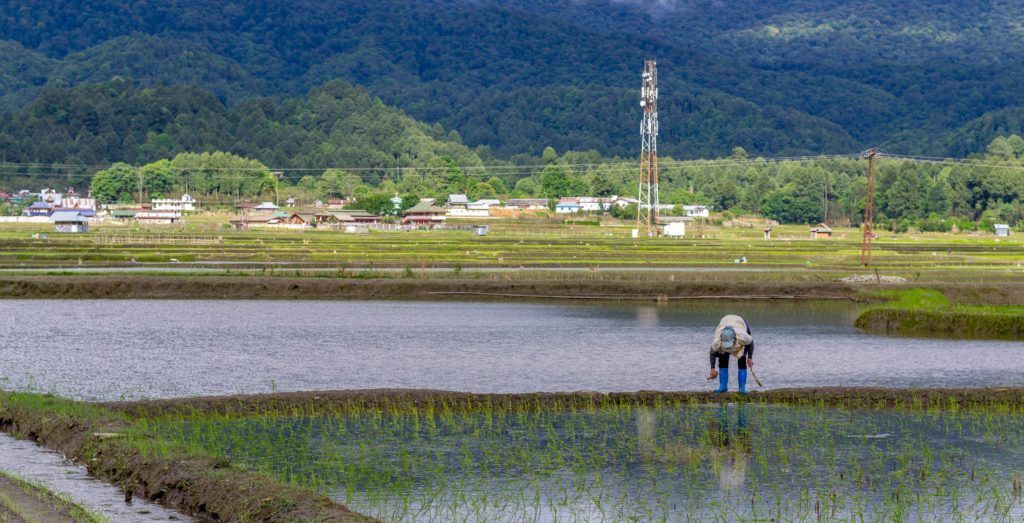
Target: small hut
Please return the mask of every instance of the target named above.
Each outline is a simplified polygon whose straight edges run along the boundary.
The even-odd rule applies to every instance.
[[[831,239],[833,234],[833,230],[824,223],[819,223],[818,225],[810,229],[811,239]]]
[[[1009,237],[1011,233],[1010,225],[1006,224],[994,224],[995,235],[1001,237]]]
[[[88,220],[82,213],[75,211],[60,211],[53,213],[51,218],[55,225],[56,232],[67,233],[84,233],[88,232]]]

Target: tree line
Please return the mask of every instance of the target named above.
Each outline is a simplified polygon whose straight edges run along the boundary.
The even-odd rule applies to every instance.
[[[359,207],[383,212],[392,209],[390,199],[398,195],[406,208],[425,197],[444,201],[449,194],[464,193],[471,199],[548,198],[583,196],[633,196],[637,189],[637,165],[630,159],[601,157],[596,151],[558,153],[550,146],[529,164],[464,165],[447,156],[434,156],[421,167],[404,169],[348,170],[333,168],[311,172],[294,169],[276,174],[260,161],[225,152],[185,153],[138,166],[119,163],[92,176],[91,191],[102,202],[129,202],[144,198],[156,198],[189,191],[195,196],[226,204],[246,198],[284,198],[291,195],[304,202],[342,198],[357,200]],[[730,156],[712,160],[678,161],[665,157],[661,163],[661,201],[672,205],[700,204],[735,214],[760,214],[784,223],[815,223],[821,221],[843,225],[858,225],[865,211],[867,160],[850,157],[785,160],[751,158],[738,146]],[[1003,222],[1024,225],[1024,138],[1014,135],[994,139],[984,152],[968,162],[946,163],[882,157],[876,161],[876,221],[894,230],[918,229],[940,231]]]

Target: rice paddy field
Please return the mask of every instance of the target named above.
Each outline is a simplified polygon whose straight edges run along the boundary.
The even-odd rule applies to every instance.
[[[1024,412],[1019,405],[992,405],[967,408],[849,408],[812,402],[787,404],[668,401],[642,405],[626,402],[579,400],[530,404],[528,399],[517,405],[467,407],[443,402],[414,406],[404,403],[354,404],[321,408],[252,410],[242,413],[179,412],[140,419],[133,429],[193,451],[225,457],[244,467],[299,487],[317,490],[359,512],[387,521],[1015,521],[1024,517],[1020,483],[1024,468]]]
[[[773,240],[764,240],[761,228],[690,227],[686,238],[631,238],[628,224],[578,225],[551,220],[494,221],[487,236],[477,237],[468,231],[415,231],[350,234],[325,230],[226,230],[221,227],[227,216],[196,216],[186,225],[140,229],[122,225],[98,225],[85,234],[57,234],[49,224],[0,224],[0,268],[13,269],[76,267],[191,267],[197,270],[217,267],[238,269],[283,266],[340,270],[374,268],[539,268],[736,267],[764,269],[850,269],[860,266],[860,232],[856,229],[837,229],[833,240],[811,240],[805,226],[778,226],[773,232]],[[882,234],[875,244],[875,267],[905,271],[1024,271],[1024,243],[1017,237],[999,238],[983,233],[941,234]]]
[[[460,393],[392,391],[279,392],[273,380],[264,396],[179,399],[182,408],[160,408],[158,400],[97,404],[33,394],[0,394],[0,427],[47,444],[90,464],[90,472],[144,497],[208,520],[357,521],[363,516],[390,521],[1024,521],[1024,391],[1011,388],[949,390],[873,389],[874,397],[898,401],[842,401],[860,389],[792,389],[800,401],[783,400],[786,390],[757,391],[746,396],[697,393],[567,393],[557,402],[540,393],[520,393],[514,401],[490,401],[501,394],[476,394],[473,401],[450,400]],[[1019,339],[1024,291],[1024,241],[981,234],[880,234],[870,270],[860,266],[860,231],[838,228],[833,239],[812,241],[805,226],[781,226],[766,240],[760,228],[691,227],[686,238],[631,238],[628,224],[583,225],[550,220],[492,222],[487,237],[461,231],[343,233],[335,231],[226,230],[226,216],[205,215],[177,227],[144,229],[100,224],[85,235],[60,235],[49,225],[0,224],[0,295],[8,298],[218,298],[238,309],[232,298],[331,300],[352,298],[455,299],[657,299],[657,305],[635,317],[646,325],[684,299],[757,297],[774,310],[779,298],[875,301],[873,310],[921,316],[929,334],[953,315],[968,322],[946,335],[978,334],[979,318],[1007,325]],[[353,314],[329,316],[320,313],[309,317],[313,340],[325,331],[318,321],[333,321],[340,339],[360,333]],[[298,359],[317,365],[309,343],[300,355],[269,359],[266,366],[299,373]],[[942,358],[930,358],[920,375],[938,387],[950,387]],[[110,314],[117,302],[74,302],[83,315],[94,318],[101,308],[119,324],[124,314]],[[128,332],[122,341],[92,332],[97,343],[117,353],[143,334]],[[976,372],[965,372],[960,386],[998,386]],[[909,330],[897,317],[878,320],[882,332]],[[710,327],[725,309],[706,300],[693,305],[709,307]],[[346,367],[328,377],[333,388],[346,388]],[[911,353],[913,344],[880,337],[878,342]],[[125,398],[124,382],[117,382],[103,398]],[[186,364],[198,362],[176,346],[169,356]],[[964,403],[956,395],[1006,398]],[[366,358],[350,366],[353,375],[365,375]],[[418,377],[436,358],[410,366]],[[976,355],[985,342],[961,341]],[[1,305],[22,310],[32,307],[9,299]],[[295,338],[296,321],[279,330]],[[792,363],[779,357],[759,369]],[[644,387],[665,389],[643,374]],[[422,354],[422,331],[411,345]],[[835,380],[850,382],[849,365]],[[902,287],[880,292],[884,280]],[[253,365],[232,367],[256,375]],[[78,344],[79,355],[98,353]],[[174,366],[156,364],[159,376]],[[396,354],[381,348],[382,362]],[[68,313],[52,317],[70,325]],[[1004,341],[1009,358],[1017,347]],[[395,309],[394,301],[372,305]],[[255,358],[250,347],[237,354]]]

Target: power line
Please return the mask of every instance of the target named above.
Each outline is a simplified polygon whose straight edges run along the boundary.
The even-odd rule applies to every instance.
[[[635,172],[637,164],[633,161],[601,163],[566,163],[519,165],[459,165],[439,167],[414,166],[398,167],[366,167],[350,166],[264,168],[254,167],[205,167],[195,170],[182,167],[170,167],[173,172],[193,172],[205,179],[236,179],[247,176],[262,177],[275,172],[288,173],[320,173],[332,170],[344,171],[362,177],[386,178],[393,175],[418,174],[424,176],[431,171],[442,170],[441,175],[449,174],[443,170],[454,168],[469,177],[496,177],[529,176],[543,172],[549,166],[578,170],[593,169],[599,174],[606,173],[615,174]],[[860,153],[807,156],[760,157],[743,159],[729,158],[702,160],[683,160],[659,159],[659,168],[664,169],[693,169],[787,163],[810,163],[842,160],[857,161]],[[106,169],[111,165],[55,164],[8,162],[0,162],[0,176],[15,176],[31,178],[60,177],[92,178],[99,172],[70,172],[77,169]],[[904,155],[887,155],[883,160],[900,160],[929,164],[1024,171],[1024,165],[1017,165],[959,158],[946,158]],[[203,174],[210,172],[233,171],[233,174]],[[52,169],[42,173],[34,169]],[[285,177],[290,180],[297,179],[294,175]]]
[[[440,170],[452,167],[462,170],[490,170],[494,169],[517,170],[545,169],[550,166],[577,168],[594,167],[619,166],[635,168],[635,160],[622,160],[613,162],[581,163],[552,163],[519,165],[513,164],[467,165],[459,165],[432,167],[426,166],[382,166],[378,167],[356,166],[290,167],[203,167],[202,170],[267,171],[278,172],[339,170],[346,171],[379,171],[383,170],[406,171]],[[858,154],[833,154],[831,155],[811,155],[745,158],[692,159],[688,160],[667,158],[659,161],[663,165],[710,165],[768,163],[790,161],[815,161],[839,159],[856,159]],[[0,166],[59,169],[108,169],[115,164],[77,164],[26,162],[5,162],[0,162]],[[169,170],[190,170],[190,168],[168,166]]]

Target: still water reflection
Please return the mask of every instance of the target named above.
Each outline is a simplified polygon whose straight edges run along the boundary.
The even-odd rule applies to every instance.
[[[768,388],[828,386],[956,387],[1024,384],[1024,344],[1013,342],[938,340],[881,337],[858,332],[852,325],[858,311],[848,303],[692,302],[660,307],[644,304],[625,305],[449,302],[343,301],[166,301],[146,300],[92,301],[40,300],[36,301],[0,301],[0,387],[41,390],[84,399],[163,397],[296,390],[375,388],[423,388],[468,391],[569,391],[700,390],[713,388],[707,380],[707,344],[721,314],[738,313],[749,319],[757,344],[757,373]]]

